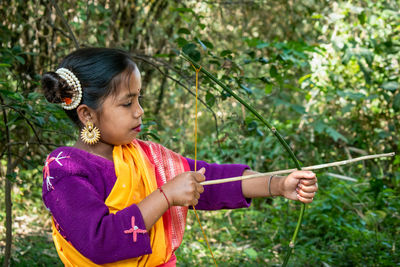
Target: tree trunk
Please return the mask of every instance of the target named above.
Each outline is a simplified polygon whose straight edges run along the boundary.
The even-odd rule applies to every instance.
[[[166,70],[166,72],[161,83],[160,90],[157,101],[154,113],[155,115],[159,115],[159,113],[161,109],[162,104],[164,96],[165,87],[167,80],[168,70]]]
[[[8,177],[12,174],[13,169],[11,161],[11,149],[9,145],[7,148],[7,168],[5,180],[5,196],[6,218],[6,243],[4,255],[4,259],[3,266],[8,267],[11,256],[12,236],[12,199],[11,201],[12,184]],[[4,103],[2,98],[0,96],[0,101],[2,106],[3,118],[4,121],[7,145],[10,143],[10,137],[9,133],[7,113],[4,107]]]
[[[8,267],[11,256],[12,236],[12,203],[11,196],[12,186],[12,182],[7,178],[10,173],[11,175],[11,171],[7,167],[7,174],[5,180],[5,196],[6,218],[6,244],[5,249],[3,266]],[[7,165],[10,166],[10,162],[8,162]]]

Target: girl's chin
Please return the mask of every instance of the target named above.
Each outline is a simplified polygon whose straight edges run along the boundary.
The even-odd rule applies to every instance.
[[[128,139],[118,142],[113,142],[113,145],[125,145],[129,144],[133,141],[137,139],[136,135],[134,136],[129,136],[133,138]]]
[[[129,144],[130,143],[136,139],[138,138],[138,133],[135,133],[129,136],[132,138],[129,140]]]

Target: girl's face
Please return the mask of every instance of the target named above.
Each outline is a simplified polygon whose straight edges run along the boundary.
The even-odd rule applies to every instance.
[[[142,123],[141,118],[144,112],[139,102],[139,100],[141,89],[141,76],[139,71],[136,66],[134,70],[129,76],[125,73],[122,74],[121,81],[116,93],[106,97],[99,112],[98,121],[94,124],[99,128],[101,135],[101,142],[114,145],[122,145],[127,144],[134,140],[140,131],[141,123]]]

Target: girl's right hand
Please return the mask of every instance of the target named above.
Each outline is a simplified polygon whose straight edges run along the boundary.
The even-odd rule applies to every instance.
[[[205,168],[202,168],[196,172],[191,171],[182,173],[178,175],[164,185],[163,184],[163,189],[172,206],[193,206],[197,205],[200,194],[204,192],[204,189],[200,182],[205,181]]]

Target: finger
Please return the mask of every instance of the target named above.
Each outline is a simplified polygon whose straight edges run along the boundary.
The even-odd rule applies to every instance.
[[[199,192],[195,192],[194,196],[195,196],[196,199],[199,199],[200,197],[200,193]]]
[[[200,194],[204,192],[204,188],[201,184],[197,184],[196,189],[198,190],[196,191],[200,193]]]
[[[204,167],[199,170],[200,171],[194,172],[194,176],[196,181],[199,182],[205,181],[205,175],[204,177],[205,169]]]
[[[206,170],[203,166],[201,169],[196,172],[203,174],[204,175]]]
[[[305,198],[301,196],[298,194],[297,195],[298,200],[304,203],[311,203],[313,200],[313,198]]]
[[[311,171],[296,171],[290,174],[293,178],[300,179],[312,179],[316,177],[315,173],[314,173]]]
[[[316,184],[309,186],[305,186],[301,184],[299,184],[298,188],[305,192],[310,193],[315,192],[319,189],[318,188],[317,184]]]
[[[317,179],[301,179],[300,182],[302,184],[308,186],[312,185],[317,183]]]
[[[315,196],[315,192],[306,192],[301,189],[296,189],[296,191],[298,194],[299,195],[304,198],[313,198]]]

